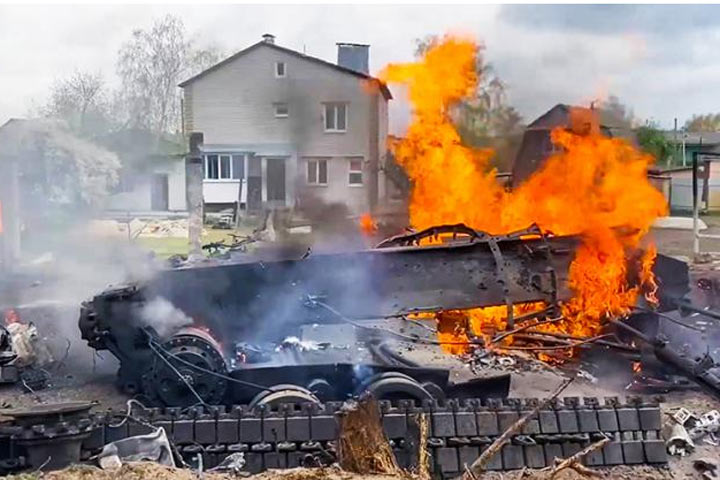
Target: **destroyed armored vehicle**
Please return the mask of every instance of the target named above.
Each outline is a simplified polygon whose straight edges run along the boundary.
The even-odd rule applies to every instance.
[[[454,224],[388,239],[372,249],[349,253],[313,254],[299,258],[255,258],[251,261],[193,265],[162,271],[146,282],[111,288],[83,304],[80,320],[82,336],[93,349],[108,350],[120,360],[119,384],[128,394],[141,394],[157,406],[185,406],[199,404],[252,404],[341,400],[368,390],[380,398],[434,399],[507,396],[509,381],[507,375],[457,384],[450,382],[448,369],[426,366],[401,354],[417,344],[438,344],[436,337],[404,319],[413,314],[498,305],[507,306],[509,329],[514,324],[512,304],[544,301],[548,308],[535,315],[552,315],[560,300],[568,298],[567,275],[579,238],[545,236],[537,227],[503,236],[493,236]],[[661,293],[682,296],[687,288],[687,269],[663,274],[679,267],[670,259],[660,256],[655,267],[664,284]]]

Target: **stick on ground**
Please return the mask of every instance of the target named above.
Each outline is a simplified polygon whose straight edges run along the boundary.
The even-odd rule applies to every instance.
[[[559,472],[567,468],[571,468],[585,475],[597,477],[601,477],[602,475],[586,467],[580,463],[583,457],[601,448],[611,440],[609,438],[605,438],[590,445],[584,449],[561,461],[556,465],[550,473],[550,479],[554,478]]]
[[[512,425],[486,449],[470,467],[470,471],[476,476],[479,476],[484,469],[486,464],[492,459],[513,436],[521,430],[523,426],[551,401],[559,395],[572,381],[571,379],[565,381],[548,397],[541,402],[531,411],[520,418]]]

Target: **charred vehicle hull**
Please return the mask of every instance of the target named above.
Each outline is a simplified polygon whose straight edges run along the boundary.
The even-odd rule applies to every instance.
[[[411,313],[506,305],[510,326],[514,303],[542,302],[553,308],[570,294],[567,288],[567,271],[579,241],[578,237],[545,237],[536,228],[504,236],[491,236],[459,226],[446,226],[386,240],[376,248],[359,252],[311,255],[300,259],[268,259],[206,266],[190,266],[160,272],[147,282],[109,289],[83,305],[80,321],[82,334],[92,348],[109,350],[120,360],[119,383],[130,394],[142,393],[158,405],[253,403],[280,384],[291,398],[304,395],[320,401],[341,400],[364,389],[420,400],[433,397],[506,396],[509,378],[488,380],[485,385],[459,386],[450,384],[447,369],[426,368],[393,352],[407,343],[438,343],[416,332],[405,334],[371,325],[377,319],[402,318]],[[655,266],[669,269],[663,291],[682,290],[687,283],[663,257]],[[452,233],[451,242],[425,246],[415,245],[428,238]],[[313,337],[313,327],[321,325],[329,326],[323,335]]]
[[[326,400],[341,399],[355,392],[367,379],[387,371],[401,371],[420,385],[433,383],[432,391],[448,391],[447,370],[426,368],[382,355],[364,346],[381,343],[379,332],[361,322],[422,312],[536,301],[554,302],[569,293],[564,289],[566,273],[578,240],[572,237],[548,239],[534,232],[521,232],[499,238],[476,234],[454,243],[420,247],[405,245],[408,239],[395,239],[377,248],[359,252],[311,255],[301,259],[270,259],[206,266],[192,266],[163,271],[147,282],[109,289],[83,305],[79,326],[83,336],[94,349],[109,350],[120,360],[119,384],[130,393],[145,393],[160,404],[175,405],[198,402],[223,403],[251,401],[260,388],[286,382],[290,378],[302,379],[300,386],[331,384],[323,392]],[[338,324],[348,326],[348,322],[354,323],[346,339],[329,332],[330,346],[314,352],[295,352],[294,357],[276,347],[289,337],[303,338],[303,329],[309,325]],[[277,367],[284,366],[284,374],[267,375]]]

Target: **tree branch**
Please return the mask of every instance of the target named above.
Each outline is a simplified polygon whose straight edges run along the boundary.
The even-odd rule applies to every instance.
[[[573,379],[565,380],[565,381],[552,392],[551,395],[538,404],[534,409],[520,418],[512,425],[485,450],[473,463],[470,468],[471,472],[477,476],[484,470],[485,466],[502,448],[530,419],[537,415],[539,411],[547,405],[568,387]]]

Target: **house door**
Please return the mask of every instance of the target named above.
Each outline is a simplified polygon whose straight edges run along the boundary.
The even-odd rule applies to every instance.
[[[267,158],[267,201],[274,205],[285,205],[285,197],[286,193],[285,188],[285,159],[281,158]]]
[[[151,178],[151,211],[165,211],[169,210],[169,200],[168,196],[169,192],[168,181],[168,174],[153,174]]]

